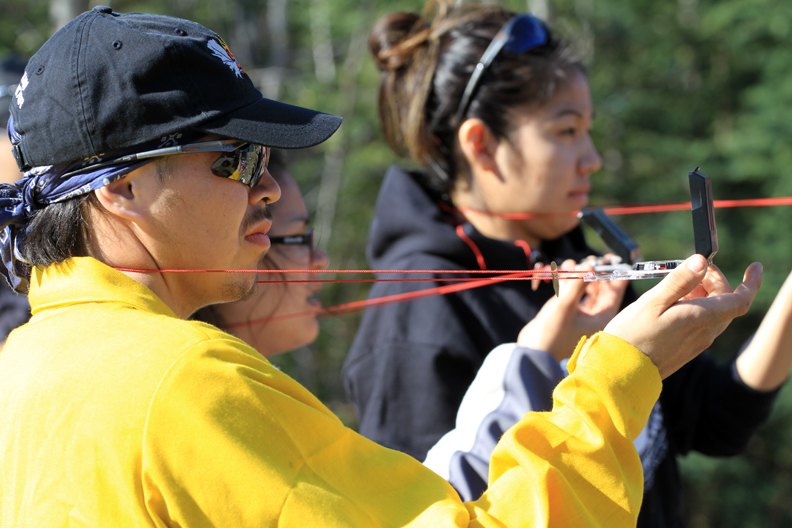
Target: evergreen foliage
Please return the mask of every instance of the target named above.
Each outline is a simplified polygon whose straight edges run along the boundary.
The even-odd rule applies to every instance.
[[[687,202],[687,172],[699,165],[712,179],[716,200],[792,196],[792,118],[792,2],[775,0],[549,0],[551,25],[576,41],[589,59],[589,73],[596,112],[593,136],[606,164],[594,177],[593,204]],[[150,0],[120,0],[112,4],[116,11],[148,11],[193,19],[221,33],[251,76],[270,97],[344,116],[342,131],[321,147],[289,155],[290,165],[316,215],[318,242],[329,254],[332,269],[368,269],[364,248],[377,192],[387,165],[399,162],[379,136],[375,104],[378,75],[367,53],[367,31],[382,14],[397,10],[421,10],[422,0],[180,0],[168,3]],[[692,454],[683,462],[690,527],[790,526],[792,518],[792,449],[788,440],[792,429],[792,393],[784,388],[770,422],[750,445],[747,455],[719,461]],[[735,321],[713,347],[714,354],[726,361],[753,331],[792,267],[792,207],[718,209],[720,251],[715,260],[735,285],[750,262],[759,259],[765,266],[764,285],[749,315]],[[353,426],[355,420],[341,387],[340,368],[360,319],[357,314],[324,320],[322,336],[314,346],[276,360]],[[617,221],[638,240],[647,259],[682,259],[693,251],[689,212],[618,217]],[[0,54],[29,55],[49,37],[49,2],[42,0],[4,0],[0,5]],[[325,307],[366,298],[365,284],[332,284],[324,287],[321,297]],[[503,0],[505,6],[522,12],[531,1]],[[649,288],[655,281],[639,281],[639,289]]]

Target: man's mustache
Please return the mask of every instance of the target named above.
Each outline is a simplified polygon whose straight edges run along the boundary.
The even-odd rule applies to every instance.
[[[249,228],[265,219],[272,221],[272,215],[270,210],[267,205],[258,208],[251,212],[244,218],[242,226],[242,233],[248,232]]]

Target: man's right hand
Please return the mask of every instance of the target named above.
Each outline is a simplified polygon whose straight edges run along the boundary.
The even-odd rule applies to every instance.
[[[743,283],[733,290],[720,270],[714,266],[707,267],[705,259],[700,255],[693,255],[658,284],[621,312],[603,330],[628,342],[646,354],[658,368],[662,379],[666,378],[711,345],[715,338],[726,328],[733,318],[746,313],[761,284],[762,274],[762,265],[756,262],[750,265],[746,271]]]

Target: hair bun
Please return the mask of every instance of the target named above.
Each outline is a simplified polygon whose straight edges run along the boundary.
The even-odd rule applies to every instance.
[[[417,13],[401,12],[388,15],[380,19],[372,29],[369,39],[369,47],[378,67],[381,71],[398,69],[409,63],[415,50],[425,44],[431,33],[430,24]]]

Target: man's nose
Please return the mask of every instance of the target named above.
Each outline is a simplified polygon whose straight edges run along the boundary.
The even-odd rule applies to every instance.
[[[250,204],[255,205],[262,200],[269,204],[276,202],[281,197],[281,190],[278,184],[265,167],[261,178],[257,185],[251,189],[250,196]]]

